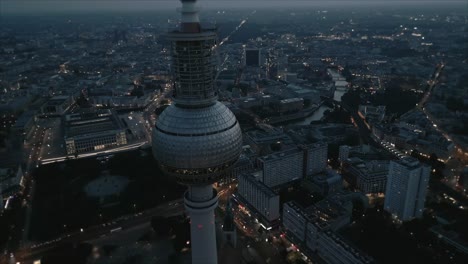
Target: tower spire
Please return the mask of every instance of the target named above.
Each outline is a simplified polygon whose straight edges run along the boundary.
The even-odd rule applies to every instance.
[[[196,0],[181,0],[182,4],[182,9],[181,7],[180,11],[182,15],[180,28],[181,26],[181,31],[187,33],[197,33],[201,31],[201,28],[198,15],[199,8],[196,4]]]

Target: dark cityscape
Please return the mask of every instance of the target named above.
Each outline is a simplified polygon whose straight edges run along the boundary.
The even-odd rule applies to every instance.
[[[468,263],[468,5],[467,1],[326,0],[95,0],[0,0],[0,264],[273,264]]]

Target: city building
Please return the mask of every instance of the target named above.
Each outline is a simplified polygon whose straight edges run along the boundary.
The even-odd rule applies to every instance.
[[[279,195],[266,185],[260,181],[262,177],[262,173],[263,172],[259,171],[254,173],[248,174],[241,174],[239,177],[238,189],[238,193],[241,199],[245,201],[247,206],[254,209],[253,211],[258,213],[261,217],[260,221],[266,226],[271,226],[273,222],[279,219],[280,215],[280,210]]]
[[[78,113],[65,115],[63,121],[65,133],[65,141],[66,151],[68,155],[76,155],[88,152],[92,152],[124,145],[127,144],[126,129],[116,114],[110,110],[99,110],[97,111],[85,111]]]
[[[260,61],[260,50],[255,48],[248,48],[246,49],[245,50],[245,65],[247,66],[251,66],[256,67],[260,66],[261,62]]]
[[[320,93],[316,90],[315,89],[311,89],[311,87],[307,87],[294,84],[288,84],[284,90],[288,90],[292,96],[299,98],[303,98],[305,100],[307,99],[312,104],[318,105],[321,101],[320,97]]]
[[[188,186],[188,190],[184,195],[184,204],[190,220],[192,264],[214,264],[218,263],[214,211],[218,204],[217,192],[213,189],[212,184],[225,175],[237,161],[242,151],[242,134],[239,124],[231,111],[223,104],[217,101],[218,95],[214,86],[215,70],[215,59],[213,55],[217,42],[216,30],[202,29],[199,21],[196,0],[181,0],[182,4],[181,10],[182,16],[180,28],[169,33],[167,37],[171,43],[172,69],[174,84],[173,103],[164,110],[159,117],[153,130],[153,154],[163,172],[170,176],[175,177],[178,182]]]
[[[342,163],[348,159],[351,151],[351,147],[347,145],[341,145],[339,148],[339,153],[338,160]]]
[[[390,154],[385,151],[381,150],[369,145],[362,145],[354,146],[342,145],[339,149],[339,160],[342,165],[348,158],[355,157],[364,160],[387,160],[393,158]]]
[[[356,157],[351,158],[343,162],[342,169],[343,174],[345,174],[348,182],[353,183],[357,189],[366,194],[384,193],[386,189],[387,178],[389,171],[389,161],[383,160],[378,160],[364,161]]]
[[[263,104],[262,100],[257,99],[259,98],[251,97],[247,97],[245,98],[241,98],[238,102],[239,107],[248,109],[246,108],[259,107],[263,105]]]
[[[234,222],[234,218],[233,213],[231,200],[229,199],[227,203],[225,213],[226,211],[226,213],[222,227],[223,235],[223,244],[230,244],[234,249],[237,245],[237,230],[236,226]]]
[[[390,162],[389,171],[385,195],[384,209],[402,221],[407,221],[416,218],[422,217],[430,175],[430,167],[420,163],[417,159],[410,157],[406,157],[400,160]]]
[[[429,157],[430,155],[435,154],[440,159],[446,160],[455,152],[455,144],[436,129],[432,123],[430,123],[422,112],[415,111],[411,111],[406,113],[400,118],[400,122],[391,124],[384,126],[380,126],[373,130],[373,134],[377,137],[389,143],[394,147],[398,149],[409,151],[417,150],[421,155]]]
[[[17,117],[25,108],[26,110],[34,97],[29,93],[27,89],[21,89],[19,90],[11,91],[7,93],[0,93],[0,113],[2,113],[0,120],[1,122],[0,124],[4,126],[4,120],[2,120],[5,116],[10,117]]]
[[[257,161],[258,166],[262,171],[261,181],[268,187],[277,187],[291,182],[297,180],[301,179],[303,176],[303,150],[296,148],[278,152],[258,158]]]
[[[373,263],[373,259],[354,247],[348,243],[340,236],[335,232],[340,228],[349,224],[351,212],[349,209],[345,209],[332,198],[306,208],[293,201],[284,204],[283,209],[283,223],[286,233],[293,243],[297,244],[305,254],[318,256],[327,263],[346,264],[369,263]]]
[[[152,94],[148,94],[139,97],[137,96],[94,96],[90,97],[90,103],[95,107],[99,108],[104,107],[102,108],[127,109],[136,109],[144,107],[149,103],[151,98],[153,97]]]
[[[293,242],[300,243],[306,241],[307,222],[311,221],[311,217],[308,216],[302,208],[295,202],[294,201],[283,204],[282,223],[286,230],[289,232],[293,239]]]
[[[17,166],[19,167],[15,170],[14,168],[0,168],[0,196],[7,197],[11,196],[16,194],[22,190],[24,186],[24,175],[21,166]]]
[[[329,144],[338,144],[344,140],[348,137],[353,136],[358,136],[358,132],[356,128],[352,125],[348,124],[336,123],[322,123],[318,124],[314,124],[292,127],[288,131],[288,133],[293,133],[298,137],[306,138],[310,135],[312,135],[314,141],[321,142],[325,142]]]
[[[16,121],[16,123],[12,126],[12,130],[15,134],[19,135],[22,140],[26,139],[30,137],[33,130],[36,119],[36,111],[31,110],[25,112],[20,115]]]
[[[302,98],[287,98],[289,99],[284,99],[279,101],[279,103],[275,105],[276,110],[281,113],[290,112],[299,111],[303,109],[304,101]]]
[[[243,174],[244,173],[249,173],[254,171],[254,165],[252,161],[245,154],[241,154],[238,161],[236,162],[231,170],[226,173],[226,175],[218,180],[218,184],[222,185],[220,184],[230,183],[238,179],[239,175]]]
[[[65,113],[73,103],[74,101],[73,97],[71,96],[55,96],[51,98],[41,107],[41,110],[42,114],[49,116],[59,116],[65,114]]]
[[[335,193],[342,190],[343,186],[342,176],[335,171],[333,170],[326,170],[322,172],[314,175],[307,180],[310,180],[312,184],[313,190],[321,194],[326,196],[327,195]]]
[[[381,105],[382,106],[363,105],[359,105],[358,112],[359,116],[364,119],[365,119],[366,122],[370,124],[379,123],[383,121],[385,117],[386,107]]]
[[[245,133],[245,142],[250,145],[252,149],[255,153],[260,154],[267,149],[271,148],[271,145],[279,143],[283,146],[289,145],[293,145],[293,142],[291,138],[279,128],[274,128],[267,131],[256,130],[250,131]]]
[[[305,162],[304,166],[305,166],[304,176],[309,176],[317,173],[322,172],[326,169],[327,165],[328,156],[328,144],[324,142],[319,142],[306,145],[301,147],[304,151],[304,158]]]
[[[297,82],[298,78],[297,77],[297,73],[286,72],[282,75],[284,75],[284,80],[288,82],[289,83],[293,83]]]
[[[319,255],[326,263],[337,264],[357,264],[374,263],[374,260],[369,256],[363,252],[357,249],[352,246],[339,235],[331,231],[322,231],[318,232],[318,236],[317,251]]]

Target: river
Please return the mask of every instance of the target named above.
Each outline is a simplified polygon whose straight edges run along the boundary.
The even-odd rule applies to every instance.
[[[311,123],[313,121],[319,121],[323,116],[325,111],[327,110],[331,110],[331,108],[327,106],[323,105],[322,105],[311,115],[303,119],[288,123],[290,124],[297,125],[307,125]],[[341,102],[341,98],[346,91],[347,90],[335,90],[334,96],[334,100],[340,102]]]

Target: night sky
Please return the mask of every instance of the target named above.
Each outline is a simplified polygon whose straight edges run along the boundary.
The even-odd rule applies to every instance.
[[[80,12],[99,11],[144,10],[153,10],[172,9],[180,5],[179,0],[137,0],[133,1],[127,0],[48,0],[2,0],[0,3],[0,13],[8,14],[11,13],[32,13],[55,12]],[[433,5],[462,4],[467,2],[460,0],[440,0],[436,1],[416,0],[407,1],[395,0],[343,0],[339,1],[307,0],[300,1],[294,0],[220,0],[199,0],[199,5],[204,8],[277,8],[307,6],[314,6],[333,7],[350,5],[357,6],[371,6],[375,5],[382,6],[423,4],[425,5],[429,4]]]

